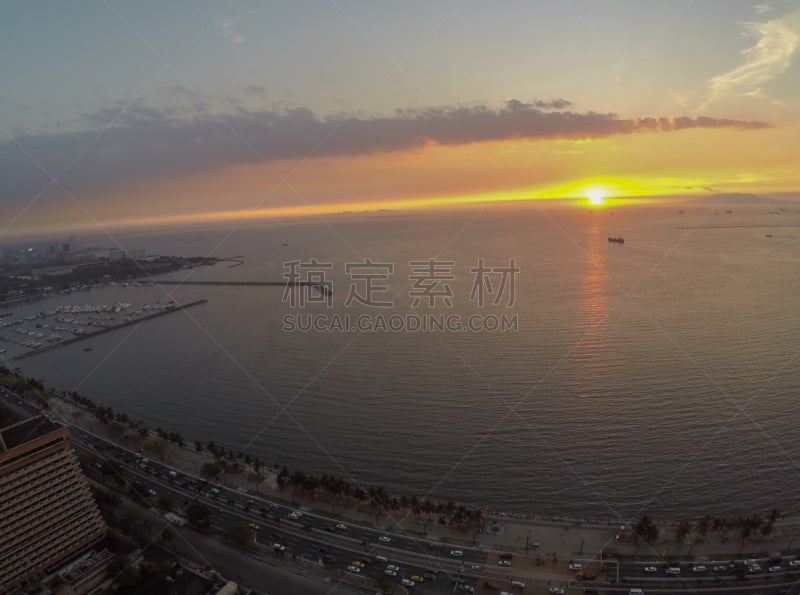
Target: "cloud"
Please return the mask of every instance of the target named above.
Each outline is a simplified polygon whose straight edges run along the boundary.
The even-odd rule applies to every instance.
[[[559,98],[548,101],[538,100],[534,102],[535,107],[542,109],[563,109],[572,105],[570,101],[563,99]]]
[[[266,87],[260,85],[256,85],[252,84],[254,85],[249,85],[244,87],[244,92],[248,95],[253,95],[261,97],[265,96],[267,91]]]
[[[760,129],[769,126],[762,122],[702,117],[688,117],[623,119],[614,114],[545,111],[512,99],[498,110],[486,106],[458,107],[449,106],[399,110],[392,115],[358,116],[346,114],[321,118],[305,108],[253,111],[240,108],[224,114],[192,111],[181,115],[174,109],[134,106],[120,114],[111,108],[87,115],[87,130],[54,134],[30,134],[0,141],[0,202],[31,199],[44,187],[48,180],[20,147],[54,176],[67,167],[61,182],[71,193],[85,193],[242,164],[306,158],[352,156],[419,149],[429,144],[452,146],[509,139],[587,139],[639,133],[672,132],[690,128]],[[69,164],[80,153],[76,163]],[[51,194],[59,195],[54,187]]]
[[[757,38],[756,43],[742,51],[744,59],[742,64],[730,71],[716,76],[709,80],[709,93],[703,108],[717,100],[733,93],[748,94],[763,96],[760,86],[775,79],[789,68],[800,46],[800,11],[780,18],[758,23],[745,23],[746,34]]]
[[[561,98],[548,101],[540,100],[536,100],[532,103],[525,103],[515,99],[507,99],[505,102],[506,108],[510,110],[514,110],[529,109],[533,107],[543,110],[558,109],[562,109],[573,105],[570,101]]]
[[[238,18],[230,18],[220,22],[219,26],[222,32],[223,36],[229,43],[238,44],[244,43],[246,40],[246,36],[236,33],[236,25]]]

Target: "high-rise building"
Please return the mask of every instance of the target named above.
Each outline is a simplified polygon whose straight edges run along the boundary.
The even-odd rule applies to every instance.
[[[0,593],[8,592],[28,582],[41,579],[56,566],[100,540],[106,535],[106,527],[84,477],[70,439],[68,427],[39,415],[0,430]]]

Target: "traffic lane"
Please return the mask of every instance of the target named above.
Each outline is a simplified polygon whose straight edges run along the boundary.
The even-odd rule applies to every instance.
[[[755,585],[740,584],[735,586],[717,587],[709,587],[703,588],[703,593],[717,595],[745,595],[751,592],[760,595],[796,595],[798,591],[798,585],[793,582],[770,585],[759,584]],[[597,590],[599,595],[629,595],[631,589],[625,588],[602,588]],[[669,595],[697,595],[697,588],[686,587],[684,588],[669,588]],[[658,590],[654,588],[654,592]]]
[[[184,507],[199,495],[210,500],[207,504],[213,508],[216,503],[239,510],[250,518],[260,514],[264,518],[259,522],[279,528],[281,524],[288,525],[296,530],[306,529],[311,533],[330,533],[324,530],[330,520],[305,514],[297,521],[286,519],[279,521],[280,513],[290,509],[280,509],[279,505],[261,500],[253,500],[250,496],[221,486],[217,486],[171,468],[156,461],[148,461],[146,470],[138,467],[131,458],[132,454],[126,449],[80,433],[81,439],[107,456],[112,456],[140,476],[138,480],[145,489],[153,489],[157,495],[166,494]],[[476,566],[485,559],[485,553],[478,551],[464,550],[461,559],[436,558],[424,552],[425,545],[431,552],[440,553],[446,547],[417,539],[394,535],[388,536],[390,542],[381,542],[379,537],[385,533],[356,526],[345,530],[337,529],[334,535],[350,541],[349,546],[353,548],[360,546],[359,537],[368,544],[365,550],[368,554],[375,555],[393,556],[397,550],[407,555],[421,556],[426,559],[418,561],[417,569],[423,569],[429,566],[448,566],[455,572],[461,563]],[[319,545],[315,536],[309,534],[308,539],[296,547],[298,555],[310,556],[318,550]],[[215,524],[228,528],[245,521],[239,517],[227,515],[215,518]],[[151,477],[164,483],[142,482],[142,477]],[[214,488],[215,492],[203,491]],[[186,482],[191,489],[186,489]]]
[[[158,471],[169,469],[165,467],[153,466],[154,474],[127,465],[123,467],[142,494],[147,494],[150,489],[156,494],[148,497],[154,500],[162,496],[167,496],[181,508],[187,506],[190,501],[197,498],[197,493],[187,492],[184,488],[174,485],[175,481],[181,479],[180,475],[173,477],[166,474],[159,475]],[[295,541],[285,533],[283,544],[287,547],[288,552],[311,559],[317,559],[320,546],[320,538],[325,539],[323,547],[330,547],[330,543],[327,539],[332,536],[329,532],[312,530],[306,537],[295,535]],[[225,495],[240,496],[229,490],[221,491],[207,503],[212,511],[211,523],[224,530],[246,522],[244,518],[215,505],[222,504],[230,505],[232,499],[227,499]],[[359,551],[361,543],[349,536],[334,534],[338,538],[346,537],[350,549],[337,550],[338,556],[355,558],[360,555],[375,556],[383,555],[388,558],[395,558],[397,552],[390,548],[382,548],[376,544],[368,545],[363,553]],[[286,520],[275,524],[268,514],[267,520],[257,522],[265,524],[269,531],[263,531],[259,538],[259,543],[269,542],[281,527],[300,531],[305,523]],[[415,570],[424,570],[432,566],[440,566],[446,563],[455,572],[461,563],[454,560],[429,559],[426,554],[423,560],[415,561]],[[393,545],[406,545],[405,555],[418,554],[417,543],[414,539],[397,539]],[[256,511],[251,508],[251,519]],[[239,497],[240,505],[243,498]]]

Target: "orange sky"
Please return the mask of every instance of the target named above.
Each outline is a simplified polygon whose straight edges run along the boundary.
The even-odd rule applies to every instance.
[[[721,192],[790,192],[796,190],[799,134],[793,134],[783,127],[761,130],[713,130],[695,129],[672,133],[647,133],[584,141],[547,141],[537,140],[488,142],[457,146],[432,146],[405,152],[379,153],[367,156],[282,161],[233,166],[166,180],[155,180],[111,192],[75,197],[81,207],[70,201],[62,201],[60,217],[66,221],[82,220],[87,227],[94,227],[97,220],[110,225],[149,224],[298,215],[361,210],[415,208],[481,201],[538,199],[583,196],[590,187],[601,187],[608,196],[708,195],[710,189]]]

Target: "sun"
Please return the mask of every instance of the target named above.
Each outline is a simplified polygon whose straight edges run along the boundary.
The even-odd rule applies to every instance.
[[[587,191],[586,195],[589,200],[589,204],[594,206],[598,206],[604,204],[605,192],[598,188],[594,188]]]

